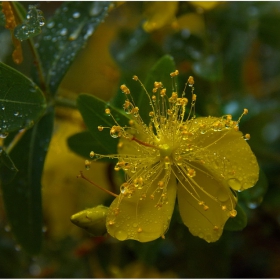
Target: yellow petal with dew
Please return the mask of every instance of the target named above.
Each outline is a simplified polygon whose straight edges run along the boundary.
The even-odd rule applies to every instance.
[[[178,201],[180,214],[184,223],[189,229],[192,234],[201,238],[209,242],[214,242],[218,240],[222,234],[224,225],[230,216],[236,215],[234,208],[236,204],[236,199],[233,193],[228,187],[226,182],[220,178],[212,174],[203,167],[196,164],[192,164],[192,167],[195,171],[195,176],[191,178],[186,176],[183,178],[182,173],[177,175],[179,181],[178,188]]]
[[[108,207],[102,206],[104,205],[99,205],[99,206],[81,211],[71,216],[70,221],[79,227],[83,228],[84,229],[88,232],[95,236],[101,236],[105,234],[106,232],[106,218],[108,211]]]
[[[121,241],[129,239],[137,240],[141,242],[146,242],[154,240],[162,236],[163,237],[169,226],[174,207],[176,195],[176,182],[175,177],[172,173],[166,187],[166,192],[159,189],[159,182],[164,176],[164,170],[157,179],[151,178],[154,182],[150,185],[146,182],[141,189],[135,189],[130,198],[127,194],[125,190],[113,201],[109,209],[106,222],[107,230],[110,235]]]
[[[199,159],[202,164],[211,172],[216,174],[220,179],[224,179],[229,187],[237,191],[241,191],[254,186],[258,180],[259,174],[259,167],[256,158],[241,131],[235,131],[235,125],[228,123],[225,119],[212,117],[208,117],[206,118],[199,118],[194,121],[192,125],[192,131],[195,136],[192,140],[194,146],[193,150],[194,158]]]

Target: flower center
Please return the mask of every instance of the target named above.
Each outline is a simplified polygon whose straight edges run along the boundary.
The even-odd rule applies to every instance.
[[[172,147],[171,147],[167,144],[161,144],[163,145],[159,145],[160,151],[160,157],[163,158],[168,157],[172,154],[173,150]]]

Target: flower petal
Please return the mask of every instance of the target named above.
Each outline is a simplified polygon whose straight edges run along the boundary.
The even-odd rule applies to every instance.
[[[109,209],[106,224],[108,233],[117,239],[122,241],[128,239],[137,240],[141,242],[148,242],[163,236],[169,226],[174,207],[176,195],[176,182],[175,177],[172,173],[166,187],[166,194],[161,207],[157,207],[159,202],[162,201],[161,195],[162,197],[163,192],[159,191],[158,184],[159,180],[157,179],[150,185],[143,185],[143,189],[136,189],[130,197],[121,193],[112,203]],[[165,172],[164,170],[157,178],[163,178]],[[154,196],[152,200],[151,196]]]
[[[210,173],[203,167],[193,163],[193,167],[197,174],[193,178],[188,177],[182,178],[183,174],[176,174],[180,183],[178,185],[178,200],[180,213],[184,223],[189,229],[192,234],[206,240],[208,242],[214,242],[218,240],[222,233],[224,225],[231,214],[235,214],[234,208],[236,204],[236,199],[232,192],[225,181]]]
[[[193,123],[192,130],[196,138],[192,140],[196,145],[194,154],[196,158],[199,158],[203,164],[210,171],[225,179],[229,187],[237,191],[241,191],[254,186],[258,180],[259,174],[259,167],[256,158],[247,142],[244,138],[242,132],[234,130],[234,126],[226,126],[226,120],[221,118],[208,117],[206,118],[199,118]]]

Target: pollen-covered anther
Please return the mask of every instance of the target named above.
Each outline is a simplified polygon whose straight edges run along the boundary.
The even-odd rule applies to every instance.
[[[194,80],[193,76],[189,76],[188,81],[189,86],[193,86],[194,84]]]
[[[93,158],[95,154],[92,150],[90,153],[90,157]]]
[[[103,131],[104,127],[102,126],[98,126],[98,129],[99,131]]]
[[[154,84],[154,88],[158,88],[156,89],[162,88],[162,86],[163,86],[161,82],[159,82],[155,81]]]
[[[160,92],[160,96],[163,97],[166,95],[166,88],[163,88]]]
[[[125,85],[124,84],[120,86],[120,90],[121,89],[123,93],[128,94],[130,94],[130,92],[129,88]]]
[[[134,107],[131,111],[132,114],[136,117],[137,117],[139,112],[139,108],[138,107]]]
[[[139,81],[138,76],[134,75],[132,78],[133,80],[138,81],[138,79]]]
[[[246,140],[250,140],[250,134],[245,134],[244,139]]]
[[[175,103],[177,100],[178,96],[177,92],[172,92],[172,94],[170,98],[169,99],[170,104],[171,103]]]
[[[191,178],[195,176],[196,175],[196,171],[194,169],[190,168],[188,168],[187,171],[188,171],[187,175]]]
[[[203,208],[206,212],[209,208],[208,206],[204,204],[203,207]]]
[[[158,187],[161,189],[163,189],[164,185],[164,182],[163,181],[159,181],[158,183]]]
[[[227,115],[226,118],[229,122],[230,121],[232,120],[232,115]]]
[[[154,200],[154,195],[152,195],[154,194],[150,195],[150,199]]]
[[[185,106],[187,105],[188,101],[188,99],[186,98],[181,98],[180,103],[180,105]]]
[[[197,95],[195,94],[192,95],[192,100],[193,102],[196,101],[197,97]]]
[[[105,109],[105,113],[110,116],[111,114],[111,113],[110,109],[106,108],[108,109]]]
[[[231,218],[232,216],[232,218],[236,217],[237,213],[238,212],[234,209],[229,212]]]
[[[151,117],[155,117],[153,116],[155,115],[153,111],[151,111],[150,113],[149,111],[149,116]]]
[[[110,133],[111,137],[116,138],[121,136],[122,134],[121,127],[119,126],[114,125],[110,130]]]
[[[85,160],[85,167],[88,171],[90,168],[91,162],[89,160]]]
[[[172,78],[178,75],[179,75],[179,71],[178,70],[174,70],[176,71],[170,73],[170,75]]]
[[[243,113],[244,115],[248,114],[248,109],[244,108]]]
[[[156,102],[154,101],[156,101],[156,96],[154,94],[152,97],[152,101]]]

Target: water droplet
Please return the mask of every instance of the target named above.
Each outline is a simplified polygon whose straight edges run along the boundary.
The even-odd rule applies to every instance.
[[[14,116],[18,116],[19,114],[19,112],[15,112],[14,115]]]
[[[74,14],[73,12],[73,18],[79,18],[80,17],[80,13],[79,12],[75,12]]]
[[[15,250],[17,251],[21,251],[21,246],[17,244],[16,246],[15,244]]]
[[[64,28],[60,31],[60,35],[65,36],[68,32],[69,31],[65,28]]]
[[[0,108],[4,111],[5,110],[5,106],[3,106]]]
[[[115,237],[116,238],[121,241],[128,239],[127,238],[127,233],[126,232],[122,230],[118,230],[117,232],[116,230]]]
[[[93,7],[92,5],[92,9],[90,9],[90,16],[96,16],[100,14],[102,12],[103,8],[103,4],[100,2],[94,2]]]
[[[6,232],[10,232],[11,230],[11,229],[10,225],[6,225],[4,228]]]
[[[7,132],[3,132],[1,133],[0,134],[0,138],[5,138],[9,135],[8,134]]]
[[[239,180],[235,178],[231,178],[227,180],[227,182],[232,189],[235,190],[240,190],[241,188],[241,184]]]

